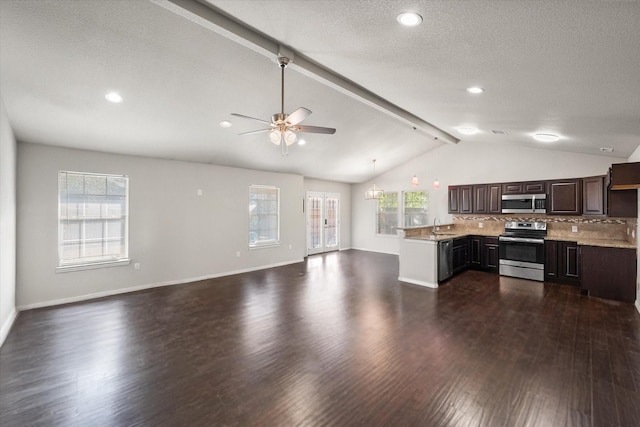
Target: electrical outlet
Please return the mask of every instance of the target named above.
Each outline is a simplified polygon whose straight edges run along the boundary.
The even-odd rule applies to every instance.
[[[451,226],[447,226],[447,230],[450,230],[451,228]]]
[[[290,251],[292,248],[292,244],[289,244],[288,247]]]
[[[140,271],[141,269],[141,264],[139,263],[134,263],[134,268],[136,271]]]
[[[479,222],[478,225],[479,228],[483,228],[483,223],[481,222]]]
[[[240,257],[241,256],[241,252],[239,251],[236,252],[236,257]]]
[[[203,192],[202,189],[197,189],[197,196],[202,196]]]
[[[574,225],[574,226],[571,227],[572,232],[576,233],[577,231],[578,233],[578,227]]]
[[[635,238],[635,232],[633,229],[631,233],[632,238]]]

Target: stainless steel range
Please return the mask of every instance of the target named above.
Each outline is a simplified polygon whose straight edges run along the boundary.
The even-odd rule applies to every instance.
[[[545,259],[544,250],[544,239],[547,233],[547,224],[542,222],[505,222],[505,233],[499,237],[499,274],[503,275],[522,278],[539,281],[544,281],[544,263]]]

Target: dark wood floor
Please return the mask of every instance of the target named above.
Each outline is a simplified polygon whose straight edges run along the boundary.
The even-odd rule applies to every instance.
[[[532,282],[471,271],[456,277],[437,290],[399,283],[397,257],[358,250],[309,257],[305,263],[191,284],[156,289],[82,303],[21,312],[0,353],[0,423],[3,427],[32,425],[61,426],[234,426],[355,425],[378,426],[640,426],[640,316],[631,305],[585,297],[572,287]]]

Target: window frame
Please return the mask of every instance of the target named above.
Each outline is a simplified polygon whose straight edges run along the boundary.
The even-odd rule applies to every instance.
[[[130,264],[129,251],[129,205],[130,201],[129,188],[129,175],[71,171],[65,170],[59,170],[57,174],[57,263],[56,272],[65,272],[83,270],[126,265]],[[104,244],[108,239],[104,234],[108,228],[104,226],[108,221],[116,219],[123,222],[124,229],[121,237],[124,242],[124,253],[119,256],[113,257],[94,257],[90,259],[85,259],[79,258],[72,261],[66,260],[63,255],[64,237],[64,232],[63,221],[68,221],[69,217],[63,219],[62,214],[62,208],[63,202],[62,197],[61,174],[74,175],[78,175],[108,179],[109,178],[117,178],[124,179],[126,183],[124,198],[124,210],[118,218],[102,218],[102,213],[100,219],[103,223],[103,229],[100,241]],[[84,203],[89,195],[83,188],[82,198]],[[78,245],[81,246],[88,239],[78,237]],[[82,225],[86,219],[79,219]]]
[[[281,226],[280,221],[281,217],[280,213],[281,205],[281,191],[279,187],[271,185],[253,184],[249,185],[248,200],[248,222],[247,220],[248,227],[247,242],[250,250],[264,248],[280,246],[280,242]],[[275,190],[276,194],[276,235],[275,239],[261,240],[257,240],[253,244],[250,235],[254,231],[251,226],[252,215],[251,202],[251,194],[254,189],[271,190]],[[273,216],[273,213],[268,214]]]

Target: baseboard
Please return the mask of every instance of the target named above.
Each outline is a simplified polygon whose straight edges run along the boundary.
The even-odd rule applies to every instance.
[[[12,327],[18,315],[18,309],[17,311],[15,307],[8,318],[2,326],[0,330],[0,346],[1,348]]]
[[[354,247],[350,249],[363,251],[370,252],[379,253],[383,254],[394,255],[398,256],[399,255],[398,253],[383,251],[369,249],[361,248],[356,248]]]
[[[640,313],[640,299],[637,299],[635,302],[635,306],[638,312]]]
[[[25,305],[18,307],[19,311],[41,308],[71,303],[85,301],[110,296],[139,291],[153,288],[191,283],[199,281],[234,275],[288,265],[303,262],[303,259],[299,259],[257,267],[253,267],[245,269],[237,270],[210,275],[170,281],[147,284],[126,288],[122,288],[72,297],[59,299],[43,302]]]
[[[431,283],[429,282],[412,279],[411,279],[404,277],[398,277],[398,280],[404,282],[417,285],[426,287],[436,289],[438,288],[438,284]]]

